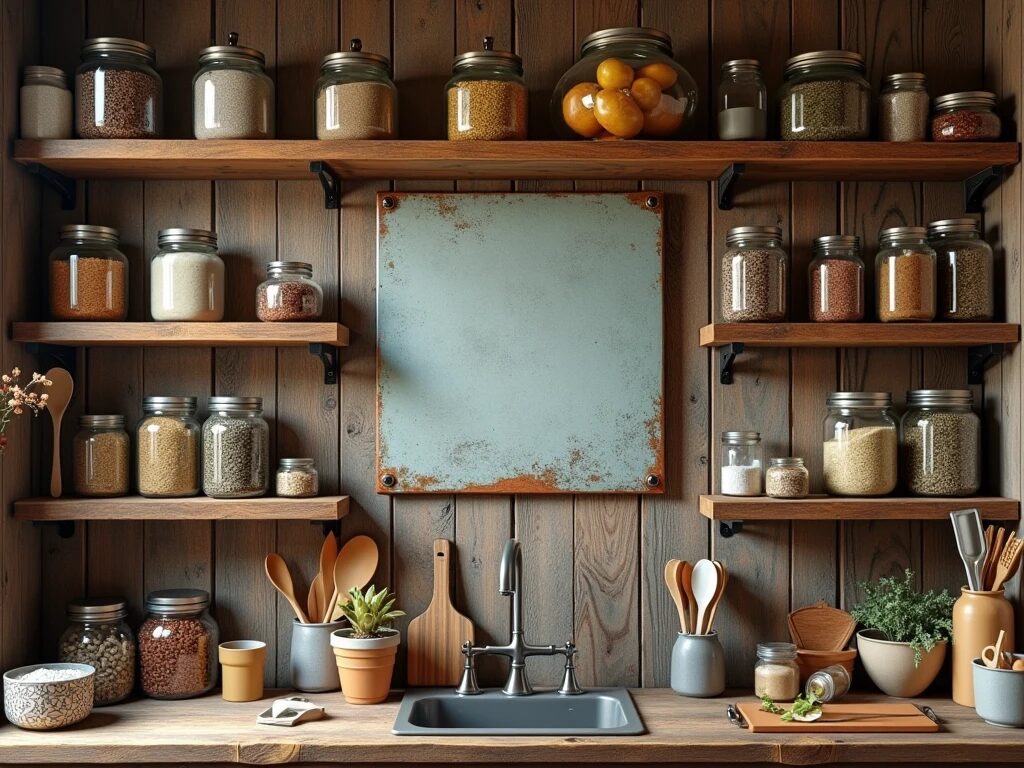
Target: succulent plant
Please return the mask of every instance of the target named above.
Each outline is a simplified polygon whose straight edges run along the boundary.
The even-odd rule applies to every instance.
[[[347,598],[339,601],[339,606],[352,627],[352,637],[358,639],[376,638],[381,636],[380,630],[397,618],[405,615],[404,611],[392,609],[395,603],[394,595],[386,587],[378,592],[372,584],[365,592],[355,587],[349,590]]]

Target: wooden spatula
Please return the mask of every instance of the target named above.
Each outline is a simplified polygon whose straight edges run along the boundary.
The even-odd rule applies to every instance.
[[[991,590],[996,591],[1000,590],[1005,582],[1014,576],[1019,567],[1024,549],[1024,539],[1012,538],[1003,549],[1001,556],[996,566],[992,583]]]
[[[665,563],[664,576],[665,582],[677,610],[680,622],[682,632],[688,632],[687,606],[684,603],[685,597],[682,592],[680,577],[680,573],[683,565],[682,561],[675,559],[671,559]]]
[[[996,530],[993,542],[988,553],[986,563],[987,561],[986,575],[984,579],[984,585],[983,589],[989,590],[993,589],[992,582],[994,578],[997,565],[1001,557],[1006,535],[1006,529],[999,526]]]
[[[48,398],[46,410],[50,414],[53,428],[53,445],[50,492],[52,497],[59,498],[62,494],[61,459],[61,422],[74,392],[74,384],[70,373],[62,368],[51,368],[44,376],[53,383],[47,389]]]

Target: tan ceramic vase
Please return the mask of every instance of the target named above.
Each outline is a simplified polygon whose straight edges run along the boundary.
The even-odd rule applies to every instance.
[[[970,707],[975,707],[972,660],[980,657],[983,648],[994,643],[1000,630],[1005,630],[1003,651],[1014,651],[1014,612],[1003,591],[972,591],[962,586],[961,596],[955,603],[953,613],[952,679],[952,697],[955,703]]]
[[[351,629],[341,629],[331,633],[331,645],[334,653],[343,695],[349,704],[376,704],[384,701],[388,697],[399,641],[399,633],[394,630],[382,630],[388,633],[379,638],[359,639],[350,637]]]

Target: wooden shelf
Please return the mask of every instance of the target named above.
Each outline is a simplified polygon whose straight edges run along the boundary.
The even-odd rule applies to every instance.
[[[700,345],[706,347],[717,347],[739,342],[752,347],[922,347],[926,346],[959,347],[998,343],[1016,343],[1020,336],[1020,325],[1007,323],[922,323],[918,324],[870,323],[720,323],[706,325],[700,329]]]
[[[14,517],[21,520],[56,522],[90,520],[281,520],[336,521],[347,515],[349,508],[349,496],[327,496],[303,499],[271,497],[231,500],[210,498],[202,496],[173,499],[154,499],[133,496],[103,499],[79,498],[70,497],[57,499],[44,497],[16,501],[14,505]]]
[[[719,495],[701,495],[699,503],[700,513],[707,518],[718,521],[793,520],[947,520],[951,510],[976,507],[984,519],[1002,521],[1016,521],[1019,517],[1019,504],[1017,500],[995,497],[940,498],[908,497],[855,498],[843,497],[814,496],[803,499],[788,500],[763,497],[742,497]]]
[[[311,343],[318,343],[336,347],[348,346],[349,328],[336,323],[322,322],[298,323],[228,322],[206,323],[169,322],[20,322],[13,324],[12,339],[18,342],[78,346],[301,346]]]

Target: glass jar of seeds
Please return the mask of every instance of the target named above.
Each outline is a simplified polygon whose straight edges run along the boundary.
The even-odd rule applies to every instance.
[[[807,140],[811,141],[864,139],[870,136],[870,85],[865,78],[864,59],[860,54],[848,51],[829,50],[801,54],[787,60],[785,70],[785,78],[780,97],[781,138],[785,140]]]
[[[756,644],[757,659],[754,670],[754,692],[758,698],[766,696],[777,702],[792,702],[800,692],[800,671],[797,662],[797,649],[795,644],[786,642],[766,642]]]
[[[82,415],[79,420],[80,428],[73,441],[74,490],[77,495],[91,497],[111,497],[127,495],[129,489],[129,437],[125,429],[125,418],[121,415]]]
[[[282,458],[279,462],[276,478],[276,495],[284,497],[314,497],[318,495],[318,475],[313,458]]]
[[[936,141],[997,141],[1001,134],[1001,120],[995,112],[997,101],[994,93],[983,91],[969,91],[948,94],[934,99],[931,127],[932,139]]]
[[[143,399],[143,414],[136,431],[137,472],[139,493],[146,497],[185,497],[197,495],[200,489],[199,468],[199,451],[201,428],[196,416],[197,402],[196,397],[154,396]]]
[[[169,228],[158,231],[158,251],[150,264],[150,312],[155,321],[191,321],[218,322],[224,318],[224,264],[217,253],[217,234],[208,230],[183,228]]]
[[[728,249],[721,258],[718,279],[719,315],[722,322],[767,322],[783,320],[787,312],[788,257],[782,246],[782,228],[775,226],[742,226],[729,229],[726,238]]]
[[[199,69],[193,80],[193,128],[196,139],[272,139],[275,133],[274,119],[275,113],[274,83],[265,70],[265,57],[261,51],[237,45],[239,33],[231,32],[228,37],[228,45],[207,47],[200,52]]]
[[[809,492],[809,473],[802,458],[793,457],[771,458],[765,476],[765,492],[769,497],[778,498],[805,498]]]
[[[938,267],[938,318],[945,320],[974,321],[991,321],[994,317],[994,261],[992,247],[981,237],[980,222],[970,218],[957,218],[931,222],[928,226],[928,242],[936,252]]]
[[[825,493],[841,496],[880,496],[891,492],[896,488],[898,456],[898,421],[893,409],[891,392],[832,392],[827,399],[827,414],[823,423],[823,478]]]
[[[49,263],[49,297],[51,318],[56,320],[121,321],[128,316],[128,260],[119,249],[119,235],[116,229],[99,225],[75,224],[62,227],[60,231],[60,242],[51,253]]]
[[[134,690],[136,645],[132,630],[125,621],[127,614],[127,602],[121,598],[82,598],[69,603],[67,607],[68,625],[58,642],[58,658],[60,662],[88,664],[95,668],[94,703],[98,706],[114,704],[126,699]]]
[[[263,496],[268,490],[269,428],[262,416],[262,397],[232,397],[216,396],[209,399],[209,415],[203,425],[203,457],[204,465],[203,490],[206,495],[216,498],[239,498]]]
[[[967,496],[977,493],[981,483],[981,421],[972,409],[973,393],[966,390],[915,390],[907,393],[907,410],[901,419],[901,438],[902,470],[908,490],[912,494],[926,496]]]
[[[936,253],[928,243],[926,228],[913,226],[884,228],[879,234],[880,250],[876,258],[876,288],[878,317],[882,322],[905,321],[932,321],[936,316]]]
[[[76,127],[80,138],[159,138],[162,134],[163,117],[162,108],[162,79],[155,69],[155,50],[150,46],[141,42],[124,38],[103,37],[85,40],[81,50],[82,63],[76,71]]]
[[[265,322],[309,321],[318,320],[322,313],[323,297],[322,287],[312,279],[313,270],[311,264],[303,262],[277,261],[267,263],[267,279],[257,287],[257,318]]]
[[[522,59],[513,53],[493,50],[494,38],[487,36],[483,42],[483,50],[463,53],[455,58],[452,69],[453,75],[446,85],[448,140],[525,140],[527,136],[527,90],[523,75]]]
[[[814,239],[813,252],[814,258],[809,266],[809,317],[812,322],[857,322],[864,318],[864,278],[865,266],[860,255],[860,237],[853,235],[827,235]]]
[[[762,76],[760,62],[754,59],[738,59],[723,62],[718,95],[718,137],[723,140],[762,140],[766,138],[767,124],[767,92]]]
[[[880,140],[890,142],[907,142],[924,141],[927,137],[930,103],[926,88],[926,76],[921,73],[900,73],[886,76],[883,81],[879,102],[878,122]]]
[[[720,491],[723,495],[740,496],[760,496],[763,492],[764,449],[761,443],[760,433],[756,431],[726,431],[721,434]]]
[[[217,651],[219,639],[219,627],[209,613],[210,597],[208,592],[196,589],[168,589],[149,593],[146,597],[146,617],[138,632],[141,687],[144,694],[154,699],[185,699],[200,696],[212,690],[217,680]]]
[[[62,69],[43,66],[29,66],[24,68],[22,85],[19,96],[20,135],[22,139],[71,139],[73,122],[72,95],[68,88],[66,75]]]
[[[316,130],[318,139],[392,139],[397,137],[397,90],[389,75],[390,63],[386,56],[362,51],[362,43],[357,37],[350,41],[350,50],[330,54],[324,58],[320,66],[320,75],[316,88]]]

